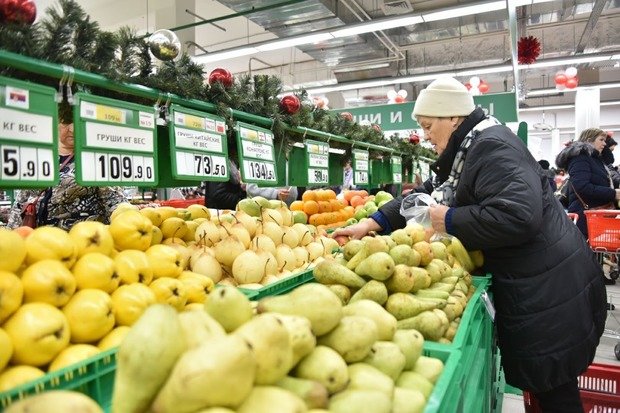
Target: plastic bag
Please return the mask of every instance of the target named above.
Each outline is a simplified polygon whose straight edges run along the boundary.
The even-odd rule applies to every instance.
[[[408,224],[415,222],[421,225],[425,228],[432,228],[429,209],[429,205],[436,205],[437,203],[431,196],[425,193],[413,193],[404,198],[401,204],[400,213],[406,219]]]

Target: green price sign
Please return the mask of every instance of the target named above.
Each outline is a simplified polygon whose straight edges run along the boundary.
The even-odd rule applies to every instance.
[[[129,186],[154,186],[158,183],[155,108],[91,95],[84,93],[75,94],[77,102],[74,108],[74,119],[76,179],[81,185],[90,186],[124,185]]]
[[[171,113],[173,121],[170,129],[170,142],[173,178],[201,181],[205,180],[212,181],[227,181],[230,177],[227,163],[228,155],[225,120],[216,116],[182,107],[177,105],[171,105]]]
[[[7,78],[0,76],[0,188],[20,188],[45,187],[52,186],[58,183],[58,113],[55,98],[56,91],[52,88]]]
[[[253,125],[238,122],[236,126],[237,143],[239,149],[239,157],[241,174],[243,182],[256,183],[277,183],[277,172],[275,164],[273,137],[273,133],[269,130],[257,127]]]
[[[398,184],[402,183],[402,158],[397,156],[392,156],[390,160],[391,167],[392,173],[392,182]]]
[[[353,179],[354,185],[368,185],[369,181],[369,154],[367,150],[360,150],[356,149],[352,151],[353,157],[353,163],[352,167],[353,171]]]
[[[327,185],[329,181],[329,144],[324,142],[309,140],[305,140],[307,168],[308,174],[308,185]]]

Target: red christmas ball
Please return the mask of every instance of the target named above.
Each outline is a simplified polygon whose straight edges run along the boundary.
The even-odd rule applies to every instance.
[[[344,120],[351,122],[353,121],[353,115],[349,112],[341,112],[340,115]]]
[[[567,89],[573,89],[577,87],[578,85],[578,78],[576,77],[572,78],[567,79],[565,84]]]
[[[28,0],[0,0],[0,22],[14,23],[19,24],[26,24],[31,25],[35,21],[37,12],[35,2]]]
[[[380,125],[376,124],[372,124],[372,128],[376,131],[380,133],[382,132]]]
[[[415,145],[419,144],[420,140],[420,138],[418,134],[416,133],[412,133],[409,138],[409,142]]]
[[[280,101],[280,108],[284,111],[289,114],[294,114],[298,112],[301,106],[301,103],[298,97],[294,95],[287,95],[282,97]]]
[[[217,82],[221,83],[225,88],[230,88],[233,84],[233,76],[228,70],[221,68],[216,68],[209,74],[208,81],[210,85],[212,85]]]
[[[486,93],[490,90],[490,86],[486,83],[482,82],[478,87],[480,93]]]
[[[561,85],[566,84],[567,80],[567,79],[566,75],[562,73],[557,73],[559,74],[556,74],[554,79],[556,85]]]

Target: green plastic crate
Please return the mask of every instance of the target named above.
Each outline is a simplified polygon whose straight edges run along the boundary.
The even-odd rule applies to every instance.
[[[269,296],[280,295],[288,292],[301,285],[311,281],[314,279],[312,269],[309,269],[305,271],[285,278],[256,290],[251,289],[239,288],[249,299],[254,301]]]
[[[0,393],[0,412],[13,403],[30,395],[52,390],[73,390],[86,394],[99,404],[106,413],[110,413],[113,389],[117,348],[114,348],[96,355],[81,362],[57,371],[46,374],[45,376],[8,391]]]
[[[458,372],[459,361],[461,356],[461,352],[457,350],[437,349],[424,347],[422,355],[439,359],[444,362],[444,368],[439,378],[435,384],[433,391],[428,400],[424,413],[454,413],[459,412],[459,408],[458,401],[460,397],[460,387],[458,381],[461,376]]]

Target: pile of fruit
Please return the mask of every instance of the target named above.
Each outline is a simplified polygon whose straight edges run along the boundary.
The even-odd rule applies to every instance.
[[[152,305],[131,329],[119,347],[112,405],[112,412],[191,413],[201,411],[253,413],[274,412],[329,412],[421,413],[443,369],[443,364],[439,359],[422,356],[423,337],[414,330],[397,330],[397,320],[376,302],[362,299],[345,307],[329,287],[313,282],[299,287],[289,294],[266,298],[258,302],[255,315],[250,300],[236,289],[229,287],[218,288],[209,298],[203,309],[178,313],[166,305]]]
[[[314,276],[317,281],[326,285],[341,298],[343,303],[352,303],[362,300],[371,300],[381,305],[398,320],[398,329],[417,329],[428,340],[448,343],[453,340],[463,311],[475,289],[469,272],[482,265],[482,256],[480,252],[468,253],[458,239],[454,237],[432,242],[425,241],[428,235],[421,225],[412,224],[387,236],[365,237],[361,240],[350,240],[344,244],[341,255],[321,262],[314,268]]]
[[[308,223],[316,226],[320,229],[326,229],[339,227],[349,224],[348,220],[352,218],[354,213],[354,208],[346,205],[343,200],[337,199],[335,192],[330,189],[318,189],[316,190],[307,190],[303,193],[301,201],[296,201],[291,204],[290,209],[306,215]]]
[[[349,205],[354,210],[353,217],[354,219],[351,223],[359,222],[373,214],[382,206],[394,198],[390,193],[384,191],[380,191],[375,195],[368,195],[367,191],[363,190],[345,190],[343,193],[343,202]]]

